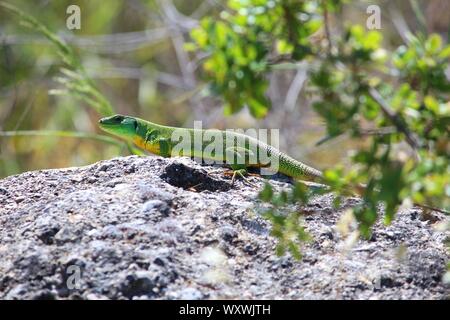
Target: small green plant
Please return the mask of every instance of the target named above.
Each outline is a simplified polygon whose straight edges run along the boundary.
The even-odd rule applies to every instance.
[[[57,54],[61,59],[64,65],[60,68],[61,76],[55,80],[64,85],[65,89],[56,89],[50,90],[50,94],[61,95],[69,94],[72,96],[85,102],[87,106],[93,109],[103,116],[108,116],[114,114],[114,108],[108,100],[96,87],[93,81],[88,76],[78,58],[70,46],[66,44],[64,40],[51,31],[43,24],[30,15],[24,12],[12,4],[0,1],[0,7],[10,12],[19,18],[19,23],[43,35],[55,46]],[[115,145],[122,149],[126,149],[133,154],[141,155],[144,153],[128,143],[102,135],[71,131],[56,130],[56,131],[43,130],[37,131],[23,130],[21,131],[4,131],[0,132],[0,136],[6,137],[27,136],[44,136],[67,137],[87,139],[91,139]]]
[[[263,216],[272,223],[272,227],[271,234],[278,239],[278,243],[276,249],[276,253],[280,256],[288,252],[296,259],[301,259],[301,252],[300,248],[302,242],[309,241],[311,238],[305,230],[301,222],[301,215],[299,211],[287,208],[300,204],[306,204],[311,196],[324,192],[324,189],[310,189],[302,183],[296,183],[292,189],[288,191],[282,191],[278,193],[274,193],[272,186],[267,182],[259,194],[259,199],[263,201],[272,204],[270,208],[264,211]]]
[[[57,53],[65,65],[60,68],[62,76],[56,79],[65,86],[66,90],[52,90],[51,93],[56,94],[70,94],[75,97],[81,99],[103,116],[112,115],[114,112],[112,105],[96,87],[92,80],[88,77],[72,48],[66,44],[64,40],[51,31],[43,24],[30,15],[24,12],[12,4],[0,1],[0,7],[10,12],[16,16],[21,24],[45,36],[57,49]]]

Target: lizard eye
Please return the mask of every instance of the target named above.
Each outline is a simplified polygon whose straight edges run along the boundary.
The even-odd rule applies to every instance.
[[[113,117],[113,120],[117,122],[122,122],[124,119],[124,117],[120,115],[117,115]]]

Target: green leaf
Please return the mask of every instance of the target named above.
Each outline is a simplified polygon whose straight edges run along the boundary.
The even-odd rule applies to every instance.
[[[258,196],[260,200],[264,201],[265,202],[270,202],[272,199],[273,195],[273,191],[272,186],[268,183],[266,182],[264,186],[263,190],[260,191]]]
[[[444,49],[439,52],[438,57],[443,59],[448,58],[450,57],[450,45],[447,45]]]
[[[280,55],[289,54],[293,52],[294,46],[292,43],[288,43],[286,40],[282,39],[281,39],[277,41],[276,46],[277,51]]]
[[[296,260],[300,260],[302,257],[302,256],[299,249],[297,243],[296,245],[293,241],[289,241],[288,245],[289,251]]]
[[[278,243],[276,247],[276,255],[279,256],[279,257],[284,255],[286,251],[286,248],[284,244],[280,243]]]
[[[431,95],[427,95],[424,99],[424,105],[430,110],[435,113],[439,113],[439,104],[437,100],[432,96]]]
[[[267,100],[265,99],[250,98],[247,102],[251,113],[255,118],[263,118],[267,114],[269,106]]]
[[[441,48],[442,46],[442,41],[441,37],[437,34],[432,34],[427,40],[425,43],[425,47],[427,51],[431,54],[437,53]]]

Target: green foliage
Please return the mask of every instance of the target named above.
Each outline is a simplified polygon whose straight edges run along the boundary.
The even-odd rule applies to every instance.
[[[308,37],[319,29],[321,16],[315,13],[316,8],[313,2],[285,1],[275,0],[271,1],[251,0],[245,1],[231,0],[227,2],[228,8],[221,13],[219,22],[209,18],[203,19],[199,27],[193,30],[191,34],[194,44],[189,46],[190,49],[199,49],[206,53],[207,57],[203,65],[207,78],[210,82],[212,92],[222,97],[225,102],[225,114],[231,114],[240,110],[247,105],[252,115],[258,118],[265,116],[270,108],[270,103],[265,95],[268,85],[266,74],[273,62],[273,55],[277,54],[295,59],[302,59],[311,54],[311,46]]]
[[[77,56],[73,50],[65,41],[36,19],[13,5],[5,2],[0,2],[0,9],[5,9],[6,12],[11,13],[18,18],[18,22],[28,28],[47,38],[56,49],[56,53],[61,59],[63,63],[60,68],[61,76],[57,77],[56,81],[64,85],[65,89],[53,89],[48,92],[55,95],[69,95],[85,102],[87,106],[91,108],[101,115],[106,116],[114,114],[113,107],[105,96],[96,88],[95,84],[86,73]],[[121,150],[126,150],[132,154],[142,155],[144,153],[130,144],[117,139],[91,133],[66,130],[14,130],[12,131],[0,131],[0,137],[48,137],[67,138],[88,139],[97,141],[117,147]]]
[[[60,68],[63,76],[56,80],[65,85],[68,91],[58,90],[54,90],[50,93],[57,94],[64,94],[69,93],[78,98],[86,102],[88,106],[93,108],[102,115],[106,116],[114,113],[112,106],[104,96],[98,91],[93,82],[86,74],[78,59],[72,49],[63,40],[50,30],[43,24],[30,15],[24,12],[15,6],[5,2],[0,2],[0,8],[5,9],[14,14],[19,18],[19,22],[25,26],[45,36],[56,48],[59,55],[66,67]]]
[[[285,191],[275,194],[270,184],[266,183],[263,190],[259,194],[259,199],[272,205],[271,208],[265,211],[263,216],[272,223],[271,235],[277,238],[278,242],[276,249],[276,253],[280,256],[288,252],[296,259],[301,259],[301,243],[310,240],[310,237],[301,224],[301,216],[299,211],[292,211],[286,214],[286,208],[299,203],[306,203],[311,195],[322,191],[310,191],[304,184],[298,183],[289,191]]]
[[[408,46],[400,46],[393,56],[393,63],[400,73],[400,79],[405,82],[411,84],[414,90],[418,90],[423,95],[430,93],[439,93],[450,92],[450,85],[445,75],[445,67],[448,63],[450,55],[450,46],[443,47],[441,37],[435,33],[426,38],[421,36],[415,37],[411,35]]]
[[[340,10],[342,1],[228,1],[228,8],[222,12],[220,21],[206,20],[192,35],[199,49],[209,53],[204,67],[216,93],[223,97],[233,112],[248,104],[254,116],[264,116],[268,109],[257,113],[249,104],[256,99],[262,106],[268,106],[262,98],[270,71],[282,62],[289,61],[292,68],[296,68],[298,62],[308,61],[309,79],[307,90],[314,99],[313,108],[325,121],[328,135],[322,141],[328,141],[343,134],[365,140],[365,145],[351,155],[352,168],[346,171],[341,164],[324,172],[325,181],[338,196],[336,201],[357,189],[365,203],[353,209],[362,235],[368,237],[372,226],[378,218],[380,205],[384,206],[384,222],[390,223],[401,203],[418,203],[424,208],[435,207],[448,210],[450,206],[449,154],[450,100],[450,84],[446,75],[450,54],[450,46],[444,46],[439,35],[433,34],[427,37],[408,35],[409,41],[391,53],[382,47],[383,35],[377,31],[368,31],[360,25],[348,25],[341,35],[330,34],[328,14]],[[292,245],[292,231],[299,217],[284,216],[278,212],[291,199],[299,200],[288,193],[274,194],[267,185],[260,195],[261,200],[271,203],[273,207],[267,215],[274,223],[274,234],[280,241],[279,254]],[[325,41],[313,42],[311,35],[322,26]],[[256,51],[252,55],[244,54],[245,50]],[[237,81],[235,75],[241,75],[245,80]],[[259,68],[251,68],[254,63]]]
[[[390,224],[400,204],[407,199],[416,203],[448,209],[450,205],[449,194],[448,128],[449,124],[448,81],[445,75],[445,70],[448,65],[447,48],[442,48],[439,36],[435,35],[422,39],[411,36],[409,46],[403,46],[392,56],[392,63],[397,69],[389,72],[399,75],[398,79],[394,78],[383,82],[380,76],[372,76],[368,70],[381,75],[388,67],[377,60],[381,36],[373,31],[364,34],[363,28],[354,26],[349,29],[346,39],[339,44],[338,54],[326,58],[318,71],[312,71],[311,81],[322,98],[314,104],[316,111],[326,119],[328,134],[333,137],[349,131],[355,137],[362,137],[365,133],[362,124],[366,127],[370,124],[375,134],[368,139],[368,147],[357,151],[352,158],[354,168],[346,175],[341,170],[333,175],[341,177],[338,183],[334,180],[329,181],[338,193],[363,182],[367,184],[363,194],[364,206],[355,209],[355,215],[360,223],[361,234],[369,236],[371,227],[377,218],[377,207],[381,202],[385,207],[385,222]],[[409,144],[409,156],[403,151],[397,152],[396,148],[402,140]],[[393,131],[382,132],[385,127],[393,127]],[[387,79],[390,75],[386,73],[382,75]],[[372,39],[369,44],[366,39]],[[330,174],[324,176],[329,179]]]
[[[264,94],[267,88],[267,82],[262,73],[266,68],[266,63],[264,59],[267,51],[261,41],[257,40],[252,33],[242,35],[232,32],[231,27],[226,23],[222,21],[214,23],[209,19],[204,19],[201,24],[203,29],[196,29],[192,31],[192,37],[200,47],[206,50],[210,48],[218,48],[214,52],[210,52],[209,56],[204,64],[204,69],[214,80],[211,84],[211,90],[217,94],[223,95],[226,102],[225,113],[230,114],[239,110],[243,105],[247,104],[252,114],[256,117],[261,117],[266,114],[268,102]]]

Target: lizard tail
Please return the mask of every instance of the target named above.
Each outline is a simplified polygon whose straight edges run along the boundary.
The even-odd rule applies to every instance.
[[[322,172],[301,162],[296,160],[285,154],[280,153],[279,158],[279,172],[295,179],[299,179],[317,182],[321,182],[323,180],[323,176]]]

